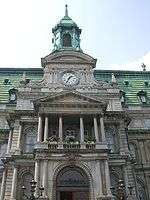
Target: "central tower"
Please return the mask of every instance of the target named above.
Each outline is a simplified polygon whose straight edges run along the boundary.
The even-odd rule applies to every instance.
[[[65,9],[65,15],[56,26],[52,29],[53,37],[52,41],[53,45],[53,51],[68,50],[81,51],[80,44],[80,38],[81,30],[77,25],[68,15],[68,8],[66,4]]]

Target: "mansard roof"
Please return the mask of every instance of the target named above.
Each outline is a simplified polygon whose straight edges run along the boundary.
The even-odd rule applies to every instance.
[[[147,104],[143,106],[150,106],[150,71],[129,71],[109,70],[95,70],[94,73],[96,80],[111,83],[111,79],[112,73],[114,74],[117,80],[117,83],[120,89],[121,90],[125,92],[126,96],[126,101],[127,105],[131,105],[133,106],[140,105],[141,103],[138,98],[137,93],[142,90],[146,92],[147,94]],[[8,103],[9,99],[9,90],[13,88],[17,88],[19,84],[20,79],[22,76],[25,71],[26,73],[27,78],[35,82],[41,80],[42,80],[43,74],[43,69],[41,68],[0,68],[0,103]]]

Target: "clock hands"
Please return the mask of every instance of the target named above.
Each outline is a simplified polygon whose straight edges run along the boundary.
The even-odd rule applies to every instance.
[[[78,83],[78,79],[75,74],[68,72],[66,73],[64,73],[64,75],[62,77],[63,82],[67,85],[69,86],[70,85],[71,86],[72,84],[72,86],[77,84]]]
[[[70,75],[67,80],[66,83],[74,76],[72,75]]]

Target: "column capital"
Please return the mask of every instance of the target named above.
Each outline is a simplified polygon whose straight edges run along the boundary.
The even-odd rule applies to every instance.
[[[100,113],[99,116],[100,118],[104,118],[104,113]]]

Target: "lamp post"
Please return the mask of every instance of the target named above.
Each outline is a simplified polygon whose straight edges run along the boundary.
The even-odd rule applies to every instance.
[[[112,187],[111,188],[113,195],[115,192],[115,196],[116,196],[118,200],[127,200],[129,196],[130,198],[132,196],[133,186],[128,186],[128,193],[126,193],[125,188],[124,181],[121,179],[119,179],[118,184],[118,186],[116,190],[114,189],[116,188]]]
[[[30,182],[30,187],[31,187],[29,196],[25,194],[25,190],[26,190],[25,186],[22,186],[23,196],[24,197],[28,200],[36,200],[43,196],[43,193],[42,195],[44,188],[43,187],[39,187],[40,193],[38,196],[35,196],[35,192],[37,185],[36,187],[37,182],[33,180]]]

